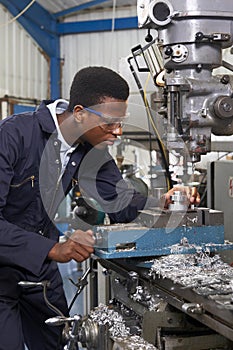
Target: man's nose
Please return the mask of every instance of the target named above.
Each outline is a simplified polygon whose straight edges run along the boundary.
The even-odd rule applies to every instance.
[[[123,134],[122,127],[123,126],[119,126],[115,128],[112,132],[113,135],[115,135],[119,136]]]

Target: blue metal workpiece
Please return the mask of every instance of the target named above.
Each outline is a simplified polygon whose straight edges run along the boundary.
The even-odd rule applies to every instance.
[[[223,224],[218,226],[183,227],[178,227],[169,232],[164,228],[156,228],[136,227],[131,229],[111,230],[109,231],[105,230],[97,232],[97,245],[95,249],[95,254],[100,257],[106,259],[118,258],[147,257],[171,254],[188,254],[203,250],[213,252],[233,249],[233,243],[224,243],[224,228]]]

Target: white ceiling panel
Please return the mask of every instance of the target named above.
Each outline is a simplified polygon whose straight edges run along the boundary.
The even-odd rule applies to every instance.
[[[37,4],[38,3],[51,13],[54,13],[69,9],[77,6],[90,3],[90,4],[94,2],[92,1],[80,0],[37,0]],[[98,8],[102,8],[113,7],[114,3],[117,7],[128,6],[132,6],[136,5],[137,0],[110,0],[108,1],[100,2],[94,6],[90,6],[89,10],[92,10]]]

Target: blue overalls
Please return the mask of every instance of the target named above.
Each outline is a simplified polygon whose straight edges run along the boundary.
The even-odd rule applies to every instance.
[[[52,221],[59,205],[64,197],[78,181],[84,192],[99,201],[104,200],[100,204],[104,211],[108,212],[112,222],[129,222],[137,216],[137,211],[145,206],[146,199],[132,190],[128,190],[115,163],[107,151],[99,151],[92,148],[89,144],[79,145],[72,154],[63,176],[59,182],[60,166],[60,145],[52,118],[46,105],[53,101],[43,101],[36,111],[11,116],[1,121],[0,126],[0,350],[24,350],[24,341],[30,350],[55,350],[61,329],[56,327],[47,326],[44,321],[55,314],[45,305],[41,288],[24,289],[17,284],[22,280],[35,281],[50,280],[51,286],[48,290],[48,300],[68,316],[68,310],[62,284],[62,280],[56,262],[47,259],[47,255],[59,237],[59,231]],[[120,195],[119,203],[114,205],[114,199]],[[90,159],[86,156],[91,154]]]

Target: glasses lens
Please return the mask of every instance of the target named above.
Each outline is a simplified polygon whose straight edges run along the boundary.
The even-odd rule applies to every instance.
[[[129,116],[129,114],[128,112],[125,116],[117,117],[110,116],[103,113],[90,108],[85,107],[86,110],[100,117],[101,119],[101,120],[100,124],[103,129],[112,131],[113,130],[120,128],[122,128],[124,125]]]
[[[107,128],[111,130],[118,128],[122,128],[124,124],[123,121],[115,121],[103,118],[102,122],[101,124],[105,126]]]
[[[102,115],[102,119],[104,126],[105,124],[107,129],[112,130],[118,128],[122,128],[125,124],[127,120],[129,115],[127,113],[127,115],[120,117],[111,117],[113,116]]]

